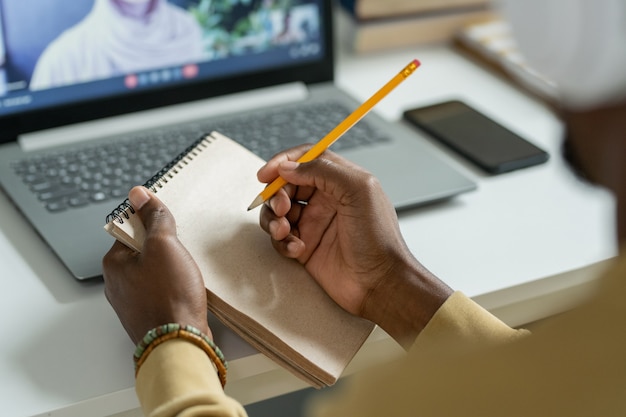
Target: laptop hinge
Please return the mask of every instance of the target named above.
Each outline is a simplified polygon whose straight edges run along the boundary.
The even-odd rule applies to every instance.
[[[228,95],[129,114],[79,123],[72,125],[23,134],[18,137],[18,142],[24,152],[33,151],[100,138],[169,125],[216,116],[298,101],[307,98],[308,92],[305,83],[296,82],[287,84],[232,94]]]

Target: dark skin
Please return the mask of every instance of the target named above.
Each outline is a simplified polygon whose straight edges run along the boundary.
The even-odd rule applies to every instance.
[[[147,234],[142,253],[138,253],[117,241],[103,259],[103,268],[105,284],[105,294],[121,321],[121,322],[135,345],[151,329],[163,324],[175,322],[196,327],[211,337],[207,319],[206,294],[202,276],[195,262],[176,236],[176,228],[174,219],[167,208],[153,194],[143,187],[134,187],[128,198],[145,225]]]
[[[421,265],[410,252],[401,235],[394,209],[384,195],[377,180],[369,173],[331,152],[327,152],[316,160],[305,164],[294,163],[307,147],[298,147],[284,152],[271,159],[257,174],[261,182],[268,183],[279,175],[290,183],[261,208],[260,227],[269,234],[272,243],[278,252],[302,263],[316,280],[339,305],[349,312],[378,324],[403,346],[407,348],[453,291]],[[137,342],[148,330],[164,323],[175,322],[193,325],[210,334],[206,317],[206,297],[204,285],[196,264],[176,237],[174,220],[156,196],[137,187],[128,196],[149,232],[141,255],[116,242],[103,260],[105,293],[133,342]],[[622,104],[591,111],[563,113],[568,130],[568,143],[580,167],[591,181],[610,190],[616,196],[618,225],[617,236],[620,243],[626,240],[626,102]]]
[[[260,225],[271,237],[275,249],[284,256],[297,259],[337,303],[347,311],[376,323],[407,348],[452,291],[418,262],[410,252],[401,235],[395,210],[384,194],[378,180],[366,171],[331,152],[327,152],[322,158],[304,165],[294,163],[309,147],[303,146],[286,151],[270,161],[257,173],[260,182],[270,182],[279,174],[291,184],[278,192],[261,210]],[[298,200],[309,201],[306,207],[291,203]]]
[[[409,251],[401,235],[395,211],[384,195],[378,181],[363,169],[330,152],[313,162],[297,167],[287,162],[299,158],[308,148],[303,146],[282,153],[271,160],[258,174],[260,182],[271,182],[280,173],[286,179],[300,185],[286,187],[261,208],[261,228],[270,234],[272,243],[278,252],[301,262],[311,274],[337,303],[349,312],[377,323],[400,343],[408,347],[452,291],[418,262]],[[148,234],[141,255],[117,242],[103,259],[105,294],[134,343],[141,339],[148,330],[164,323],[175,322],[193,325],[209,333],[206,317],[206,298],[204,285],[196,264],[176,237],[174,220],[167,209],[155,195],[141,187],[135,187],[129,194],[130,201],[144,223]],[[309,205],[292,204],[292,197],[307,201]]]
[[[568,130],[566,139],[571,147],[577,169],[583,172],[589,181],[606,188],[614,194],[617,204],[617,237],[620,247],[626,240],[626,101],[622,103],[586,111],[570,112],[565,112],[563,117]]]
[[[269,182],[279,174],[298,186],[289,185],[261,208],[261,227],[270,234],[273,246],[283,255],[297,259],[339,305],[349,312],[377,323],[404,346],[408,347],[452,291],[418,262],[411,254],[401,235],[395,211],[383,194],[379,183],[371,174],[329,151],[316,161],[297,167],[285,162],[296,160],[308,147],[299,147],[282,153],[271,160],[258,174],[260,181]],[[163,323],[176,322],[193,325],[207,332],[205,288],[195,263],[175,236],[175,221],[155,195],[140,187],[134,187],[129,196],[131,203],[143,221],[148,233],[143,253],[139,254],[119,243],[114,244],[103,260],[105,293],[134,343],[149,330]],[[307,201],[309,205],[292,204],[292,197]]]

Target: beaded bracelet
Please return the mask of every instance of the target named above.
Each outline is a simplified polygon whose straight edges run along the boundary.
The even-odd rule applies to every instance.
[[[195,327],[187,325],[183,326],[177,323],[171,323],[159,326],[147,332],[143,339],[138,342],[133,358],[135,366],[135,375],[137,375],[139,368],[145,361],[150,352],[160,344],[169,340],[180,338],[189,341],[202,349],[209,357],[217,369],[219,379],[223,388],[226,383],[226,377],[228,365],[221,351],[215,344],[215,343]]]

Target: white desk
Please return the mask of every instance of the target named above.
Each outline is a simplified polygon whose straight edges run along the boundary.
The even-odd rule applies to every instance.
[[[542,105],[445,48],[416,48],[412,50],[356,57],[341,52],[338,62],[338,83],[359,99],[367,99],[373,86],[380,85],[413,58],[419,58],[424,64],[413,77],[380,104],[378,111],[390,118],[398,118],[402,109],[454,96],[463,99],[549,151],[553,158],[545,165],[496,177],[487,177],[459,162],[478,182],[480,188],[445,204],[413,210],[400,215],[401,227],[411,249],[424,264],[454,287],[465,292],[515,325],[543,317],[558,311],[583,287],[587,279],[585,275],[568,278],[558,275],[614,256],[612,203],[607,195],[576,182],[567,171],[559,157],[561,126]],[[0,272],[4,289],[0,301],[3,323],[0,366],[0,400],[3,415],[18,417],[40,415],[61,417],[110,415],[139,407],[134,393],[131,357],[133,347],[103,295],[101,283],[84,284],[75,282],[5,197],[0,193]],[[218,326],[215,331],[217,341],[231,361],[228,391],[242,402],[249,403],[303,387],[302,383],[250,348],[231,333]],[[350,370],[355,370],[370,357],[397,347],[383,334],[377,333],[362,349]]]

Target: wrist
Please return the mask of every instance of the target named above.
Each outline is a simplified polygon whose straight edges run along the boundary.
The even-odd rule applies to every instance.
[[[135,374],[137,375],[141,366],[152,351],[158,346],[170,340],[178,339],[182,339],[195,345],[201,349],[207,354],[214,366],[218,375],[223,388],[226,383],[226,376],[228,365],[221,351],[215,344],[211,338],[195,327],[188,325],[184,326],[177,323],[170,323],[164,325],[158,326],[150,330],[146,334],[137,344],[133,359],[135,366]]]
[[[396,262],[392,271],[384,278],[380,280],[378,284],[370,293],[364,304],[363,317],[377,324],[406,349],[412,345],[415,339],[438,310],[454,291],[411,256],[407,256],[407,258]]]

